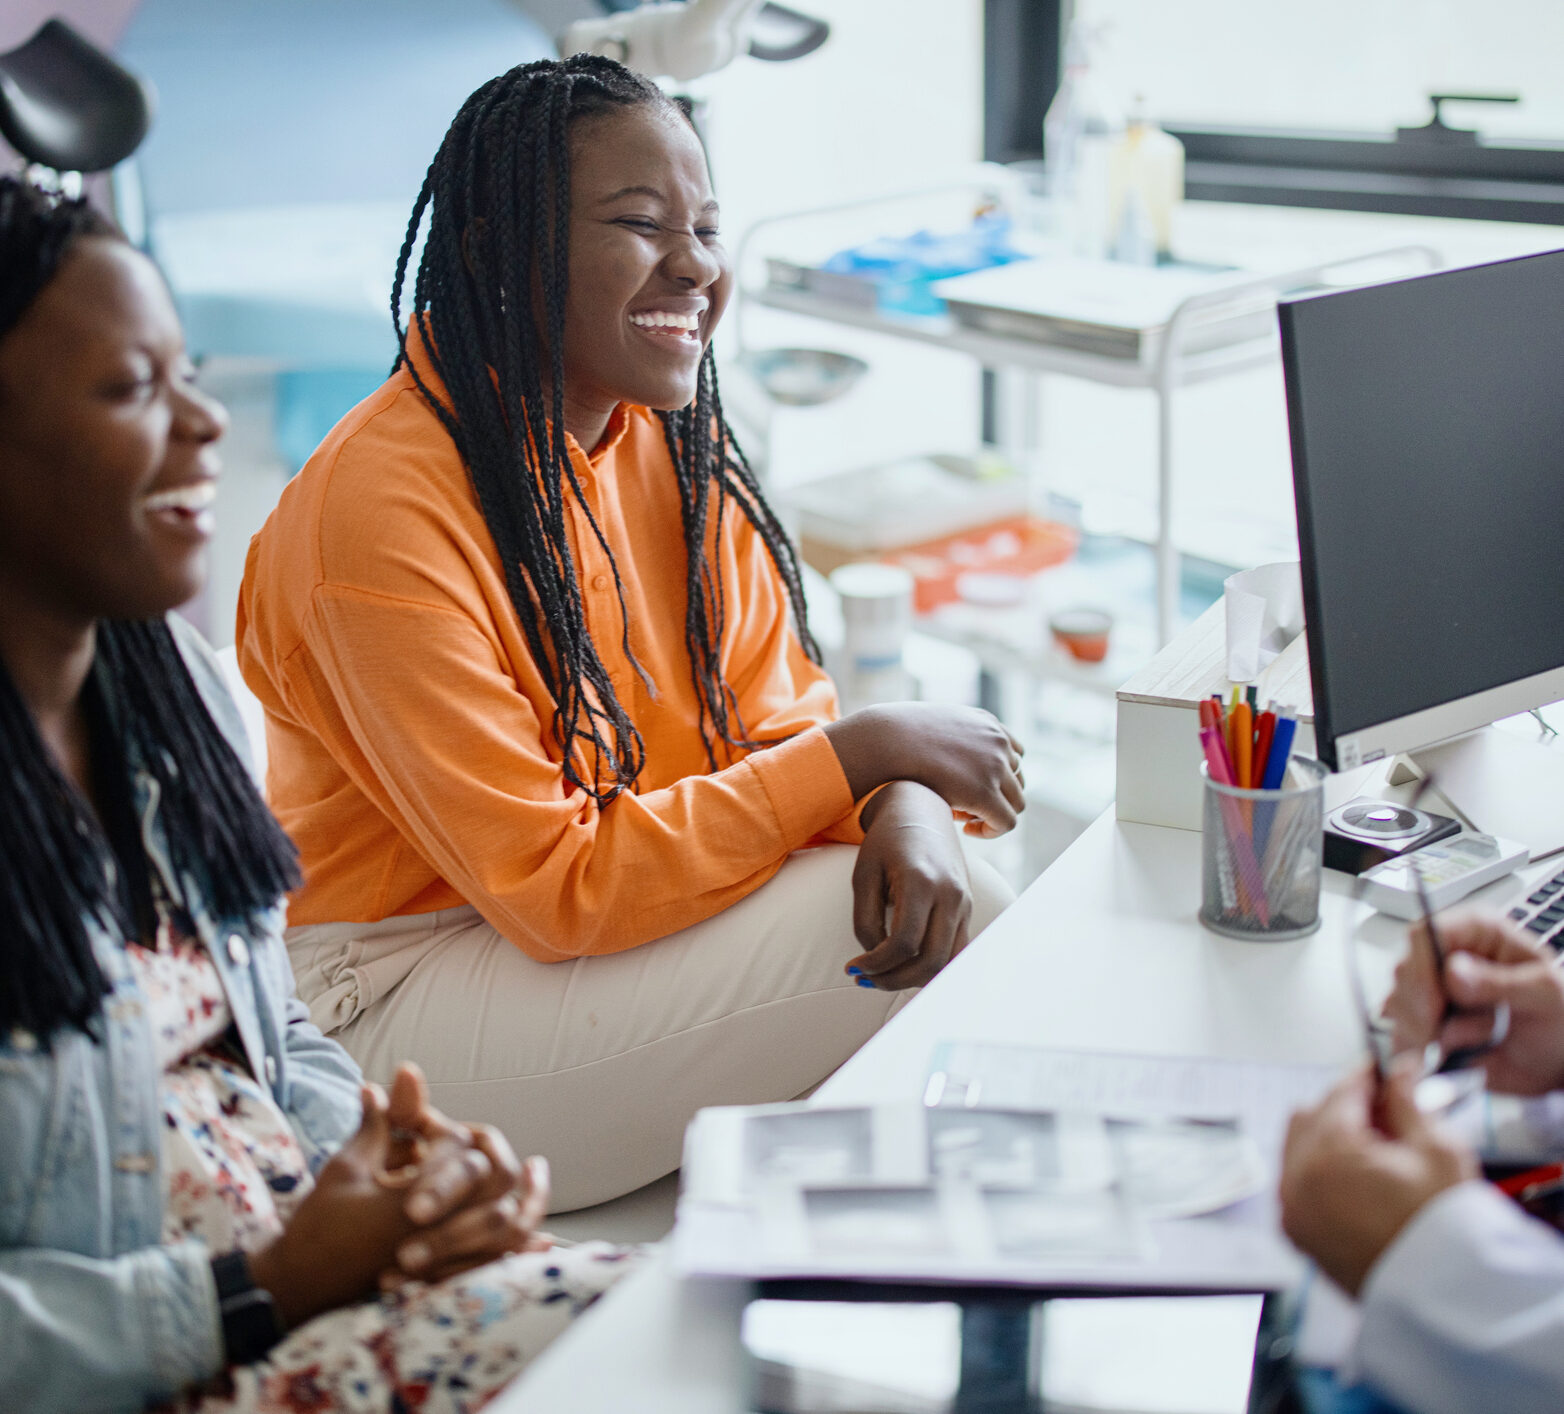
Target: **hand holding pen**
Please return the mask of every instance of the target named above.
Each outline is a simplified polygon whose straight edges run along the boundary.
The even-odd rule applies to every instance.
[[[1427,945],[1433,964],[1433,975],[1445,998],[1439,1017],[1439,1033],[1425,1051],[1426,1067],[1434,1073],[1446,1073],[1471,1067],[1486,1054],[1501,1045],[1508,1033],[1512,1013],[1507,1002],[1500,1001],[1492,1009],[1486,1035],[1475,1038],[1467,1044],[1452,1047],[1443,1039],[1451,1021],[1472,1014],[1451,998],[1446,978],[1447,958],[1433,912],[1422,867],[1414,857],[1413,874],[1422,915],[1418,931]]]
[[[1435,1045],[1446,1059],[1465,1052],[1469,1062],[1482,1066],[1490,1091],[1532,1096],[1564,1087],[1564,976],[1554,959],[1506,920],[1468,913],[1440,920],[1431,933],[1426,920],[1414,926],[1408,951],[1396,969],[1394,984],[1383,1010],[1395,1051],[1423,1051]]]

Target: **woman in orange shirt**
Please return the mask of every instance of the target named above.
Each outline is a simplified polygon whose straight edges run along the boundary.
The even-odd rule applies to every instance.
[[[791,1098],[829,1074],[1008,901],[998,877],[964,861],[952,811],[974,832],[1003,832],[1023,806],[1019,744],[986,712],[900,703],[838,718],[808,627],[795,555],[723,421],[709,342],[733,286],[702,149],[684,114],[655,85],[602,58],[524,65],[479,88],[453,121],[415,207],[392,298],[403,353],[389,381],[340,423],[288,489],[249,553],[237,627],[241,669],[266,710],[271,803],[300,848],[306,883],[292,901],[290,945],[302,997],[373,1076],[409,1053],[423,1063],[439,1104],[487,1119],[552,1160],[559,1209],[626,1193],[676,1166],[683,1125],[700,1105]],[[427,226],[406,333],[400,307],[416,237]]]

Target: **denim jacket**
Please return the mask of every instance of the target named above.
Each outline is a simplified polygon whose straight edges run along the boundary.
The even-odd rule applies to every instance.
[[[0,1409],[43,1414],[138,1410],[219,1372],[225,1361],[209,1251],[199,1240],[162,1244],[161,1078],[148,1016],[120,939],[95,935],[94,948],[113,990],[105,998],[98,1042],[72,1029],[59,1032],[48,1049],[27,1032],[0,1033]],[[134,803],[150,865],[169,897],[181,902],[218,967],[248,1064],[269,1086],[315,1171],[357,1127],[359,1070],[350,1057],[309,1022],[307,1009],[298,1001],[282,936],[282,907],[246,919],[213,917],[196,877],[173,870],[159,820],[156,779],[132,761]],[[242,760],[249,755],[243,727],[209,647],[175,617],[174,632],[204,701]]]

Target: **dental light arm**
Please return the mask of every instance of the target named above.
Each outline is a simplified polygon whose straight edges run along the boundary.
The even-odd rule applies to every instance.
[[[764,0],[660,0],[629,11],[571,23],[559,40],[562,55],[585,52],[605,55],[649,76],[688,81],[724,67],[737,56],[750,51],[750,31]]]

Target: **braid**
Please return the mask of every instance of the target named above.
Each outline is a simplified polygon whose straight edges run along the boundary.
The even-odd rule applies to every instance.
[[[573,497],[611,568],[622,619],[619,648],[650,693],[656,690],[632,650],[620,568],[580,487],[564,441],[564,346],[570,215],[569,128],[583,117],[640,106],[688,116],[653,83],[607,58],[579,55],[520,66],[480,87],[462,106],[426,174],[398,259],[390,306],[404,365],[463,459],[500,559],[512,605],[556,707],[552,726],[567,782],[603,803],[635,784],[645,763],[645,747],[590,633],[569,538],[567,497]],[[716,742],[751,748],[733,691],[721,674],[721,647],[725,616],[720,574],[708,550],[708,523],[720,544],[726,501],[734,498],[765,544],[785,584],[804,649],[819,661],[807,624],[797,559],[722,416],[710,350],[703,359],[693,406],[660,415],[677,478],[688,567],[686,635],[708,761],[717,769]],[[436,395],[407,353],[414,323],[445,396]],[[404,327],[403,294],[418,234],[427,219],[427,232]],[[533,318],[533,287],[541,295],[541,319]]]
[[[82,199],[64,199],[11,175],[0,176],[0,337],[15,325],[52,277],[76,239],[91,235],[118,236],[117,229]]]
[[[751,749],[765,744],[749,739],[734,693],[721,673],[721,644],[727,623],[721,577],[705,553],[707,523],[713,522],[713,542],[720,544],[727,501],[732,498],[761,539],[782,579],[796,629],[808,658],[819,663],[821,654],[809,628],[800,570],[794,550],[722,414],[715,363],[708,349],[700,369],[696,400],[689,408],[659,414],[679,484],[688,558],[687,577],[686,641],[702,716],[701,723],[710,765],[719,768],[714,742]],[[715,518],[709,506],[711,488],[715,487]]]
[[[97,1014],[107,984],[91,948],[84,917],[101,916],[107,889],[108,850],[81,799],[54,765],[8,672],[0,665],[0,824],[0,849],[5,863],[0,885],[0,915],[7,934],[4,966],[0,968],[0,1032],[22,1027],[44,1037],[62,1023],[85,1029]]]
[[[88,919],[124,938],[137,935],[137,923],[114,881],[114,856],[107,838],[88,804],[58,768],[8,672],[0,665],[0,923],[5,935],[5,965],[0,970],[0,1032],[21,1026],[45,1038],[62,1025],[90,1030],[108,986],[91,948]],[[207,711],[167,625],[161,622],[99,622],[94,674],[127,749],[158,784],[158,812],[176,876],[192,873],[202,882],[208,907],[218,918],[238,919],[270,907],[300,882],[293,847],[265,806],[245,769]]]
[[[162,619],[145,622],[106,622],[99,625],[98,652],[112,700],[119,702],[126,736],[160,786],[159,817],[169,838],[176,869],[193,868],[200,877],[207,905],[217,918],[235,918],[269,908],[301,882],[293,845],[259,795],[250,774],[209,713],[168,625]]]
[[[114,849],[86,800],[57,766],[7,668],[0,660],[0,1035],[21,1027],[45,1039],[63,1026],[92,1031],[108,986],[91,944],[91,922],[129,938],[139,932],[134,907],[117,884]],[[292,846],[259,797],[248,775],[207,711],[166,623],[99,622],[91,687],[115,725],[117,759],[135,758],[159,785],[159,814],[176,874],[192,873],[202,881],[209,907],[221,918],[238,919],[271,906],[299,880]],[[114,227],[80,201],[62,200],[11,177],[0,177],[0,339],[7,334],[53,277],[75,240],[87,236],[119,237]]]

